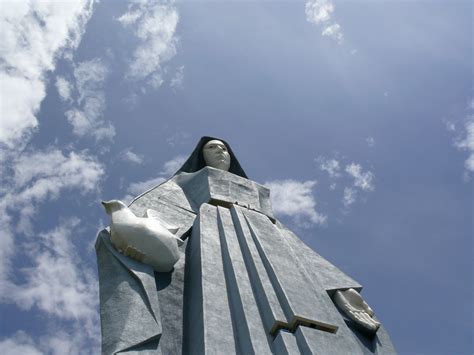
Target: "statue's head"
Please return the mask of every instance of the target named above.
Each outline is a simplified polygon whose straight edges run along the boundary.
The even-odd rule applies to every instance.
[[[204,160],[207,166],[222,170],[228,171],[230,167],[231,163],[231,159],[230,155],[226,146],[222,141],[214,139],[207,142],[203,147],[202,152]]]
[[[206,136],[201,138],[190,156],[183,165],[176,173],[177,174],[183,172],[190,173],[195,172],[207,166],[227,171],[236,175],[246,178],[248,178],[228,143],[221,139],[214,137]]]

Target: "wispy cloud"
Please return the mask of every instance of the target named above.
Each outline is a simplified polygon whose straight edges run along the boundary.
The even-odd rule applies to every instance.
[[[17,284],[10,284],[11,289],[4,295],[24,309],[30,309],[34,306],[46,313],[61,319],[81,320],[79,319],[91,320],[97,317],[96,307],[98,303],[97,298],[97,290],[95,286],[95,277],[92,269],[82,265],[71,239],[64,236],[73,235],[75,229],[79,226],[81,221],[75,217],[63,221],[58,227],[45,233],[41,233],[35,238],[28,241],[25,250],[32,265],[22,269],[26,282]]]
[[[171,79],[170,86],[175,91],[183,88],[184,74],[184,66],[181,66],[176,69],[175,76]]]
[[[345,187],[343,193],[343,204],[346,208],[353,204],[356,200],[356,196],[357,192],[354,188],[350,187]]]
[[[467,180],[470,174],[474,174],[474,99],[471,99],[467,108],[467,115],[464,119],[461,125],[463,127],[461,131],[455,141],[455,147],[462,151],[466,151],[468,155],[464,165],[465,169],[465,176]],[[454,123],[450,122],[449,121],[450,125],[446,128],[452,132],[456,132],[456,127]]]
[[[187,157],[182,155],[179,155],[164,163],[163,170],[159,173],[162,175],[166,176],[170,176],[176,172],[184,163],[186,161]]]
[[[264,185],[270,188],[273,211],[277,215],[289,216],[297,223],[301,225],[321,225],[326,223],[327,217],[316,210],[316,201],[313,194],[313,189],[316,184],[314,180],[305,181],[289,180],[278,180],[266,182]]]
[[[152,178],[147,180],[136,182],[130,184],[127,189],[127,193],[131,195],[123,199],[127,201],[134,197],[131,196],[137,196],[156,186],[160,184],[166,180],[166,178],[162,176],[157,176],[159,177]]]
[[[36,342],[22,331],[18,332],[11,338],[0,342],[0,349],[6,349],[1,353],[17,353],[10,351],[23,349],[27,353],[73,353],[97,351],[99,346],[97,334],[99,330],[98,303],[98,283],[95,277],[93,268],[85,266],[80,259],[70,236],[75,234],[74,230],[80,225],[80,220],[76,218],[71,218],[64,221],[57,227],[23,243],[22,247],[28,259],[28,266],[20,270],[24,277],[25,281],[20,283],[8,282],[8,292],[2,292],[3,298],[23,309],[28,310],[34,307],[48,316],[53,316],[56,322],[61,324],[61,330],[46,328],[40,337],[40,341]]]
[[[79,137],[90,136],[94,137],[97,141],[108,140],[112,140],[115,135],[115,130],[112,124],[104,120],[103,116],[106,104],[105,99],[104,85],[108,74],[107,67],[100,58],[94,59],[82,62],[75,66],[74,73],[75,84],[68,83],[64,78],[58,78],[56,85],[62,99],[71,99],[71,87],[73,84],[76,89],[77,95],[74,101],[74,107],[66,112],[66,116],[73,129],[73,133]]]
[[[186,142],[189,139],[190,135],[189,133],[181,131],[179,131],[175,133],[170,135],[166,138],[166,142],[171,146],[174,147],[180,143]]]
[[[337,186],[340,184],[343,192],[342,201],[345,208],[347,208],[356,202],[357,196],[361,194],[361,192],[367,193],[375,190],[375,174],[369,170],[365,171],[360,164],[352,162],[353,163],[343,163],[342,159],[318,157],[315,161],[319,166],[320,171],[326,172],[329,179],[329,189],[332,191],[336,190]],[[370,137],[366,140],[368,145],[375,144],[375,141]],[[345,165],[344,169],[341,168]]]
[[[0,55],[2,59],[0,63],[0,72],[1,92],[0,111],[2,118],[0,122],[0,142],[10,147],[14,147],[19,140],[31,135],[32,131],[38,126],[36,115],[46,94],[45,87],[45,73],[54,69],[56,59],[67,50],[75,49],[79,43],[83,33],[85,25],[92,14],[93,1],[85,1],[69,2],[14,2],[2,7],[0,14]]]
[[[338,43],[342,43],[343,39],[343,34],[341,28],[339,24],[335,23],[324,28],[321,35],[329,37],[333,39]]]
[[[144,82],[153,88],[158,88],[163,83],[164,65],[169,60],[174,57],[177,51],[177,44],[178,40],[175,33],[179,18],[178,13],[173,0],[169,1],[162,0],[150,2],[138,1],[134,1],[130,4],[127,12],[117,19],[124,26],[132,29],[135,35],[138,40],[138,44],[133,53],[132,58],[126,76],[129,80],[137,82]]]
[[[331,38],[340,44],[342,43],[344,38],[341,27],[339,24],[333,21],[332,17],[335,7],[331,0],[308,0],[305,5],[305,10],[306,18],[308,22],[313,23],[322,27],[322,35]]]
[[[0,349],[11,349],[0,353],[9,353],[14,350],[22,350],[26,353],[53,353],[57,351],[61,353],[77,353],[82,349],[97,350],[98,317],[97,312],[97,282],[92,269],[85,266],[78,256],[72,237],[78,233],[73,230],[80,228],[80,220],[74,217],[62,220],[59,226],[49,231],[38,233],[33,226],[33,221],[41,206],[48,201],[59,198],[61,194],[67,191],[83,194],[97,191],[104,174],[104,168],[95,158],[84,152],[71,152],[66,154],[55,147],[42,151],[25,151],[19,156],[11,155],[5,162],[4,169],[0,171],[0,296],[2,302],[12,303],[25,310],[35,309],[55,319],[55,324],[61,324],[61,330],[56,329],[48,330],[42,335],[33,340],[20,331],[11,338],[0,340]],[[13,268],[12,262],[16,256],[21,256],[24,260],[22,269]]]
[[[127,188],[127,195],[122,199],[125,201],[129,201],[134,197],[139,195],[152,188],[162,183],[173,174],[182,166],[185,161],[187,157],[186,156],[178,155],[170,160],[165,162],[161,171],[157,175],[159,176],[142,181],[135,182],[130,184]]]
[[[19,233],[33,235],[32,220],[41,205],[46,201],[57,199],[63,191],[74,190],[84,193],[96,191],[104,173],[103,166],[92,157],[84,153],[70,153],[65,155],[58,148],[45,151],[24,152],[22,156],[6,161],[3,169],[0,173],[0,233],[0,295],[6,296],[10,291],[6,284],[10,274],[11,258],[16,252],[13,235]]]
[[[56,81],[55,85],[59,95],[62,101],[67,101],[71,100],[72,90],[72,84],[65,78],[61,76],[56,77]]]
[[[337,178],[341,176],[340,170],[341,170],[340,164],[338,160],[334,159],[325,159],[321,157],[320,158],[316,160],[319,162],[320,170],[327,172],[330,178]]]
[[[18,331],[11,337],[6,339],[0,340],[0,353],[5,354],[11,354],[34,355],[42,355],[43,351],[39,349],[37,345],[32,338],[23,331]]]
[[[143,164],[144,160],[143,156],[138,154],[134,152],[130,149],[126,149],[120,153],[120,159],[124,161],[140,165]]]
[[[365,191],[371,191],[375,189],[374,182],[374,174],[370,171],[364,172],[360,164],[352,163],[347,165],[345,169],[346,173],[353,178],[354,186],[359,188]]]

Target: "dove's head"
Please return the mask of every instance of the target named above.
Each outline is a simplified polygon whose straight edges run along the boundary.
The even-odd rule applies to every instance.
[[[103,201],[101,202],[105,209],[107,214],[109,214],[109,215],[114,212],[123,209],[128,208],[122,201],[118,200],[112,200],[108,201]]]

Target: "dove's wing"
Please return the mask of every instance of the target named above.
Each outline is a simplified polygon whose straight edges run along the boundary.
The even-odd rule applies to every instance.
[[[167,229],[173,234],[176,234],[180,228],[176,226],[174,226],[164,221],[159,212],[155,210],[151,209],[147,209],[144,215],[145,218],[152,218],[156,219]]]
[[[180,238],[175,236],[175,235],[181,227],[174,226],[168,223],[163,221],[163,219],[158,211],[151,209],[147,209],[144,215],[144,218],[152,218],[156,220],[165,228],[172,233],[173,237],[177,240],[178,246],[180,246],[185,242]]]

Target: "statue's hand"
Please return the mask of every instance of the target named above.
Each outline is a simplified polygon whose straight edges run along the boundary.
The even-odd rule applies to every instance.
[[[146,256],[144,253],[137,249],[129,245],[123,250],[123,253],[124,255],[136,260],[142,262]]]
[[[334,301],[336,304],[344,313],[349,318],[365,331],[372,334],[376,333],[380,326],[380,323],[374,317],[374,312],[362,298],[360,294],[352,288],[344,291],[336,291],[334,297]]]

